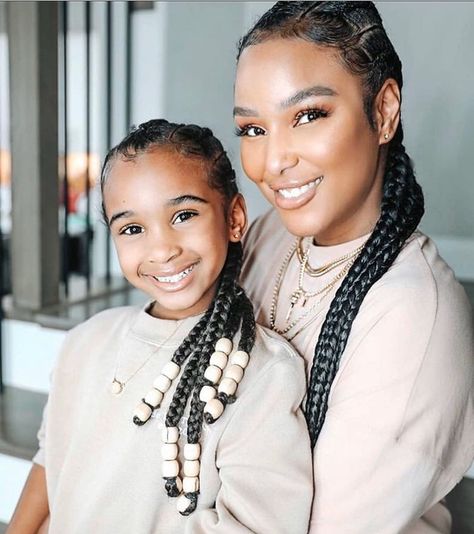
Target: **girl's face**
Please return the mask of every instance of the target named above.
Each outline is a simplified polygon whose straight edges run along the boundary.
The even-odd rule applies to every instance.
[[[379,149],[381,132],[370,127],[363,108],[363,93],[360,80],[344,68],[333,51],[299,39],[274,39],[245,49],[239,60],[235,88],[235,120],[241,140],[241,158],[244,171],[276,209],[288,230],[296,236],[314,236],[318,244],[327,245],[348,241],[369,232],[379,217],[383,176],[383,163]]]
[[[224,200],[220,192],[210,187],[205,165],[202,161],[181,156],[170,150],[162,148],[140,155],[131,162],[118,158],[113,163],[104,187],[104,203],[107,217],[123,274],[132,285],[144,291],[156,301],[151,311],[154,316],[169,319],[179,319],[200,313],[207,309],[215,296],[219,276],[225,262],[229,240],[237,241],[233,234],[243,231],[245,222],[245,208],[240,194],[232,200],[229,209],[224,210]]]

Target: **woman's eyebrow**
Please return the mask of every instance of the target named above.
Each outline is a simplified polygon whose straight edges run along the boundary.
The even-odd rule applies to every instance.
[[[295,94],[284,100],[279,105],[280,109],[286,109],[300,103],[310,97],[317,96],[337,96],[337,92],[329,87],[317,85],[310,87],[297,91]]]
[[[298,91],[291,96],[279,103],[279,108],[284,110],[302,102],[310,97],[317,96],[338,96],[337,92],[329,87],[317,85],[310,87]],[[246,107],[236,106],[233,111],[233,115],[246,117],[253,116],[259,116],[258,111]]]

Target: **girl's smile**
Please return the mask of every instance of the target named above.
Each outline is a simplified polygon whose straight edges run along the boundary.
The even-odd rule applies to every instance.
[[[156,301],[152,310],[153,314],[162,318],[177,319],[200,313],[208,308],[215,294],[220,274],[226,259],[229,240],[232,236],[232,225],[225,215],[241,208],[241,197],[235,197],[228,207],[221,193],[209,185],[208,166],[200,159],[181,155],[170,148],[162,147],[139,155],[131,161],[119,157],[114,161],[104,187],[104,205],[123,273],[131,284],[147,293]]]

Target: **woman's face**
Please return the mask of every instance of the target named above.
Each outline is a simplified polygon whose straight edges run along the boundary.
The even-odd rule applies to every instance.
[[[383,163],[380,156],[379,144],[380,132],[371,128],[363,107],[363,93],[360,79],[347,71],[333,51],[299,39],[277,39],[247,47],[239,59],[235,88],[235,121],[241,140],[241,158],[244,171],[276,209],[288,230],[296,236],[314,236],[317,243],[327,245],[345,242],[370,232],[379,217],[383,176]]]

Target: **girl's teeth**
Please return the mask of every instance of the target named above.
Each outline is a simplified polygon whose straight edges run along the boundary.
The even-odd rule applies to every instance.
[[[305,193],[310,189],[316,187],[322,180],[322,176],[313,181],[300,187],[281,189],[277,191],[285,198],[295,198]]]
[[[194,266],[194,264],[183,271],[175,275],[171,276],[162,276],[164,277],[154,276],[154,277],[157,281],[167,283],[175,283],[181,280],[185,277],[193,270]]]

